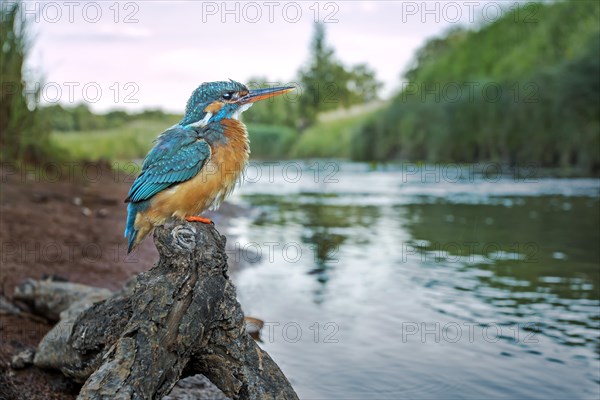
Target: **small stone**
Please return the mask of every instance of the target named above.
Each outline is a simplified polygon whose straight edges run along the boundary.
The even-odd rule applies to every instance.
[[[103,218],[107,217],[109,213],[107,209],[106,208],[102,208],[97,211],[96,216],[99,218]]]
[[[77,197],[73,198],[73,204],[76,206],[81,206],[82,204],[82,199],[80,197]]]
[[[13,357],[11,363],[11,367],[15,369],[21,369],[33,364],[34,357],[35,353],[35,350],[30,348],[23,351],[14,356]]]
[[[21,310],[18,308],[7,299],[4,296],[0,295],[0,314],[9,314],[16,315],[20,314]]]
[[[83,207],[81,210],[82,214],[87,217],[91,216],[92,215],[92,211],[88,208],[87,207]]]

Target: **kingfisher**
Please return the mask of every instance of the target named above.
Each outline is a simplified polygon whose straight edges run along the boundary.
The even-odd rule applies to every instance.
[[[248,134],[245,126],[240,120],[240,115],[258,101],[286,93],[295,89],[291,86],[266,88],[250,90],[242,83],[231,80],[226,81],[202,83],[192,94],[187,103],[182,121],[158,135],[153,147],[144,159],[141,172],[132,185],[126,199],[128,213],[125,232],[129,253],[156,227],[172,217],[192,222],[211,223],[210,219],[200,216],[204,211],[217,209],[223,200],[232,192],[246,165],[250,152]]]

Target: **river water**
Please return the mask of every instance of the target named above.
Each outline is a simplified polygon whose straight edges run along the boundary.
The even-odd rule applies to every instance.
[[[534,166],[508,171],[499,166],[418,166],[414,164],[390,164],[382,166],[334,161],[290,161],[252,164],[232,201],[250,206],[253,215],[235,221],[238,253],[229,255],[252,263],[235,277],[239,299],[246,314],[265,320],[261,346],[276,360],[302,399],[491,398],[600,398],[600,179],[543,177]]]

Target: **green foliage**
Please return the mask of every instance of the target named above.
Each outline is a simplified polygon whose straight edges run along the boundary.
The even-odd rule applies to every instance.
[[[151,119],[142,119],[129,122],[121,126],[107,129],[69,132],[53,132],[51,138],[53,144],[76,159],[81,159],[93,161],[102,160],[128,160],[144,158],[152,146],[155,138],[169,126],[177,122],[178,118],[172,118],[171,121],[162,121]]]
[[[25,91],[27,83],[23,73],[23,67],[29,48],[30,42],[28,34],[29,27],[26,21],[21,19],[21,6],[18,2],[11,5],[3,3],[0,12],[0,85],[1,91],[0,114],[0,158],[4,160],[11,160],[21,162],[40,162],[51,157],[52,150],[48,142],[50,129],[40,116],[37,107],[40,92],[26,95]]]
[[[290,157],[331,157],[340,158],[349,156],[350,143],[354,130],[365,118],[365,114],[358,114],[339,118],[324,122],[320,122],[308,129],[304,135],[298,136],[296,130],[283,126],[265,125],[252,123],[247,125],[251,144],[251,158],[256,159],[284,159]],[[75,159],[94,161],[102,160],[119,161],[143,159],[152,146],[155,138],[167,127],[175,123],[177,119],[169,121],[159,121],[151,119],[141,119],[126,123],[122,126],[108,129],[67,132],[54,131],[51,137],[51,145]]]
[[[306,67],[300,70],[299,77],[303,92],[298,101],[300,126],[303,130],[315,122],[319,113],[341,107],[347,107],[376,99],[382,84],[376,80],[375,74],[365,63],[349,68],[345,66],[335,58],[334,51],[325,43],[325,29],[323,24],[316,23],[315,31],[310,50],[310,58]]]
[[[367,103],[378,99],[378,93],[384,84],[376,80],[375,72],[365,63],[355,65],[347,72],[346,77],[347,97],[344,101],[344,105],[347,106],[358,104]]]
[[[173,115],[167,114],[160,110],[145,110],[139,113],[130,113],[120,110],[111,111],[105,114],[96,114],[92,112],[86,104],[82,103],[74,107],[64,107],[58,104],[40,108],[40,114],[47,120],[54,131],[85,131],[109,129],[120,127],[129,122],[140,120],[145,121],[154,120],[158,122],[167,120],[170,121],[177,117]]]
[[[577,167],[592,171],[600,169],[600,61],[600,6],[595,2],[563,2],[537,5],[526,13],[511,12],[501,19],[476,31],[453,30],[443,38],[431,40],[417,54],[415,63],[406,75],[412,81],[394,100],[388,109],[369,120],[356,135],[353,141],[352,156],[357,159],[374,160],[401,158],[434,162],[463,162],[494,161],[515,164],[535,163],[541,166]],[[531,18],[533,10],[537,22],[526,22],[526,16]],[[501,95],[495,96],[499,87]]]
[[[174,117],[169,120],[159,120],[151,118],[134,120],[118,127],[96,130],[68,132],[53,132],[51,137],[52,143],[55,147],[77,159],[93,161],[103,160],[116,161],[140,159],[144,158],[152,146],[155,138],[168,127],[177,122],[179,118]],[[288,127],[256,124],[249,124],[248,128],[253,158],[259,158],[263,159],[284,157],[288,154],[293,143],[297,136],[296,132]]]
[[[451,30],[444,37],[430,40],[417,54],[415,67],[407,73],[406,78],[414,82],[460,82],[472,78],[491,78],[497,80],[530,78],[532,72],[542,68],[576,58],[578,54],[585,50],[590,37],[598,34],[600,17],[597,2],[584,0],[575,2],[531,3],[506,13],[504,17],[475,31],[466,31],[462,29]]]
[[[360,127],[363,122],[370,119],[372,112],[365,114],[361,113],[356,115],[345,116],[326,121],[320,121],[308,128],[294,144],[290,154],[292,158],[349,158],[351,154],[352,142],[355,133]]]
[[[298,135],[294,130],[284,126],[250,124],[248,127],[249,137],[251,145],[251,157],[257,159],[271,159],[282,158],[289,154],[290,149]]]

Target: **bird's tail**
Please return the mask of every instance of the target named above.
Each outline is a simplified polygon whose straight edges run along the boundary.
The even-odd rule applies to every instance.
[[[136,227],[136,216],[147,208],[147,204],[143,203],[137,203],[129,202],[127,207],[128,212],[125,232],[124,235],[128,242],[128,254],[132,252],[137,246],[147,235],[152,229],[152,225],[143,218],[139,221],[140,225]]]
[[[136,237],[138,232],[135,228],[135,221],[138,211],[136,206],[133,202],[129,202],[127,208],[128,214],[127,216],[126,227],[124,235],[128,240],[128,254],[133,250]]]

